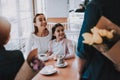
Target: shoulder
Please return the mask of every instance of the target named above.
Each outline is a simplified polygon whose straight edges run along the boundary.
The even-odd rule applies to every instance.
[[[48,44],[48,46],[52,47],[54,44],[55,43],[54,40],[50,40]]]
[[[69,43],[67,44],[72,43],[72,40],[68,39],[67,39],[65,37],[64,42],[65,43]]]
[[[38,38],[44,38],[42,37],[38,37],[36,34],[32,33],[29,35],[29,39],[31,40],[35,40],[35,41],[40,39]]]
[[[51,40],[49,42],[50,44],[55,43],[55,39]]]
[[[65,41],[72,42],[72,40],[68,39],[64,39]]]
[[[23,53],[19,50],[9,50],[6,52],[11,53],[21,54]]]
[[[101,9],[102,5],[98,2],[96,1],[98,0],[94,1],[94,0],[90,2],[87,6],[87,8],[90,7],[98,9]]]
[[[49,43],[51,43],[55,40],[50,40]]]
[[[28,38],[32,38],[36,36],[34,33],[30,33],[28,36]]]
[[[19,57],[17,58],[23,57],[23,53],[19,50],[8,50],[3,53],[6,54],[6,56],[10,57],[8,58],[13,57],[17,57],[15,58]]]
[[[18,59],[19,62],[24,62],[25,59],[23,54],[22,51],[18,50],[14,50],[10,52],[13,53],[12,56],[12,57]]]

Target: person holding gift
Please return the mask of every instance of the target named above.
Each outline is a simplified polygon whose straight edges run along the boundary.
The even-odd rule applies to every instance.
[[[92,46],[87,44],[83,43],[84,40],[82,35],[86,32],[91,32],[91,30],[98,22],[101,17],[101,16],[105,16],[107,18],[115,24],[119,26],[120,26],[120,11],[116,8],[119,8],[120,7],[119,2],[120,4],[120,0],[92,0],[87,6],[86,8],[85,15],[82,27],[78,41],[77,52],[76,51],[77,57],[76,59],[78,63],[78,76],[79,80],[120,80],[120,71],[116,69],[116,66],[107,58],[103,55],[102,56],[101,52]],[[105,43],[110,47],[116,43],[112,40],[108,41],[106,39]]]

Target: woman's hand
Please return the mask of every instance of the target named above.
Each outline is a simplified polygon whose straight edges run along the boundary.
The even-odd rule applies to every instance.
[[[51,59],[56,60],[57,60],[57,55],[56,54],[53,54],[47,58]]]

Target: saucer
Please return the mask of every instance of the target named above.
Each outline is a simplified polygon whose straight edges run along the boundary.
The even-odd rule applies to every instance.
[[[51,65],[47,65],[49,66],[45,66],[39,73],[43,75],[51,75],[57,72],[57,71],[58,70]]]
[[[69,64],[66,62],[63,63],[65,64],[59,64],[55,63],[55,66],[62,68],[67,66]]]

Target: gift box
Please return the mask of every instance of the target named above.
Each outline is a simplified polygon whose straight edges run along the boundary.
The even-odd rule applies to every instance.
[[[108,40],[107,39],[105,43],[104,40],[103,38],[103,43],[102,44],[94,45],[93,46],[98,50],[105,56],[110,60],[116,65],[120,66],[120,27],[115,24],[105,17],[103,15],[99,20],[96,26],[97,28],[109,30],[115,30],[114,37],[112,39]],[[110,43],[111,45],[108,44]],[[107,43],[108,41],[109,43]]]

